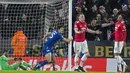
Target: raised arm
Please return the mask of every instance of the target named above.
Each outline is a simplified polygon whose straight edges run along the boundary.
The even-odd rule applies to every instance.
[[[42,38],[43,42],[44,42],[47,37],[51,34],[51,32],[47,32],[45,36]]]
[[[92,30],[88,28],[87,29],[88,34],[89,33],[96,34],[96,31]]]
[[[13,61],[15,59],[13,58],[8,58],[5,60],[9,61]]]
[[[3,60],[8,62],[9,61],[13,61],[15,59],[13,58],[7,58],[4,54],[2,57]]]
[[[109,23],[103,23],[101,27],[106,27],[114,24],[114,22],[112,21]]]

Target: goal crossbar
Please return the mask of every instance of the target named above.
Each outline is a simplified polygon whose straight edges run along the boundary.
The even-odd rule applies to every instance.
[[[0,3],[3,4],[45,4],[52,3],[60,1],[63,1],[61,0],[0,0]]]

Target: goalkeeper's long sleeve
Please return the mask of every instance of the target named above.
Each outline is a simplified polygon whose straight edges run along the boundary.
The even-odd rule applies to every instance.
[[[2,68],[2,70],[8,70],[9,68],[8,60],[9,61],[11,61],[15,59],[13,58],[8,58],[4,55],[0,56],[0,65]]]
[[[32,66],[28,63],[24,61],[22,63],[23,66],[31,67]]]
[[[13,58],[7,58],[4,54],[2,57],[3,60],[8,62],[9,61],[13,61],[15,59]]]

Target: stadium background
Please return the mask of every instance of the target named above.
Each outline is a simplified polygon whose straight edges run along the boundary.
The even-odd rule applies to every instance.
[[[17,29],[17,27],[22,27],[22,29],[29,40],[27,45],[26,52],[26,56],[22,58],[29,62],[31,59],[32,57],[33,59],[31,60],[35,61],[34,59],[39,59],[39,58],[41,55],[41,47],[42,43],[41,39],[42,37],[45,33],[47,26],[46,28],[47,23],[51,28],[47,29],[50,31],[52,31],[55,27],[57,24],[63,24],[67,25],[64,27],[68,27],[67,26],[68,21],[67,18],[63,18],[68,14],[66,10],[64,9],[63,13],[59,13],[61,12],[58,10],[62,9],[62,5],[66,5],[67,7],[67,2],[65,2],[69,0],[64,0],[64,3],[60,5],[58,5],[58,8],[54,8],[58,11],[53,10],[52,6],[49,6],[45,4],[7,4],[0,4],[0,48],[1,50],[6,49],[10,50],[10,55],[12,58],[13,49],[10,44],[12,38],[14,33]],[[109,17],[110,16],[113,14],[112,11],[115,8],[119,9],[121,13],[124,13],[125,17],[126,25],[128,34],[127,37],[128,44],[126,48],[124,50],[122,54],[124,59],[126,60],[127,64],[130,64],[129,62],[130,52],[130,42],[129,44],[130,36],[129,30],[130,26],[130,8],[128,0],[73,0],[72,13],[73,11],[72,22],[72,26],[76,20],[76,18],[78,15],[78,11],[76,11],[76,9],[77,5],[80,9],[81,8],[82,13],[85,15],[87,24],[88,23],[89,25],[94,17],[95,19],[97,15],[99,12],[98,10],[96,12],[92,12],[91,8],[95,5],[97,6],[97,10],[102,5],[104,6]],[[112,52],[113,41],[107,39],[108,35],[107,30],[113,32],[112,28],[115,26],[110,26],[108,27],[100,29],[103,31],[102,37],[98,37],[100,38],[100,40],[96,40],[94,39],[96,38],[91,36],[96,36],[87,33],[86,38],[89,42],[88,42],[90,53],[90,59],[88,59],[88,65],[87,62],[86,62],[88,70],[89,71],[108,71],[112,72],[116,70],[114,67],[115,66],[115,61],[113,58],[113,50]],[[62,64],[66,60],[68,53],[68,48],[67,50],[68,45],[66,43],[60,42],[59,44],[58,42],[54,48],[58,50],[56,50],[56,54],[58,61],[59,59],[58,64]],[[89,63],[90,65],[94,64],[93,67],[97,67],[99,66],[98,61],[101,62],[105,62],[101,64],[103,65],[103,68],[97,69],[99,68],[91,69],[91,66],[89,66]],[[124,4],[128,5],[128,9],[127,11],[123,11],[122,9],[122,5],[126,5]],[[51,20],[58,19],[50,23],[48,23],[47,19]],[[108,65],[110,64],[109,68],[112,66],[113,66],[111,69],[106,69],[107,65]],[[49,10],[51,7],[52,12],[47,11],[47,7]],[[62,65],[58,65],[60,66],[60,70],[62,70]],[[46,19],[46,15],[51,17]],[[55,18],[50,18],[54,16],[58,16]],[[91,27],[93,29],[98,27],[94,27],[88,26]],[[68,33],[66,28],[65,32],[66,31],[65,33]],[[72,55],[74,56],[74,54],[72,51]],[[98,62],[96,63],[92,63],[96,61]],[[60,15],[65,14],[62,16]],[[45,68],[42,69],[45,70]],[[64,35],[67,36],[69,35]],[[35,46],[37,47],[32,47]]]

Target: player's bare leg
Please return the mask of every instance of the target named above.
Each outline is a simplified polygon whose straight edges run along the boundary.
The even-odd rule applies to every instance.
[[[35,65],[32,65],[32,70],[36,70],[35,69],[39,62],[37,61]]]
[[[55,56],[56,55],[52,54],[52,61],[53,71],[57,70],[55,68]]]
[[[52,53],[49,53],[45,55],[45,59],[49,62],[52,62]]]

